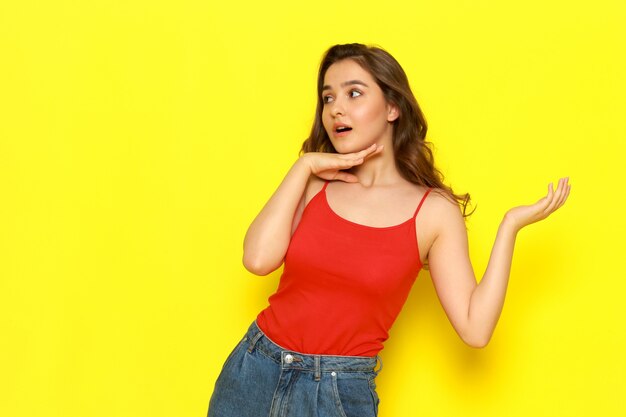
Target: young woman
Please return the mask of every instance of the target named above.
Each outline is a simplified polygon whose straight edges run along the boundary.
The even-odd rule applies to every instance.
[[[361,417],[376,416],[379,402],[374,381],[383,364],[377,355],[405,301],[420,269],[428,264],[435,289],[450,322],[463,341],[476,349],[488,344],[501,312],[508,282],[516,234],[524,226],[543,219],[563,205],[571,191],[566,178],[559,180],[555,191],[550,183],[547,195],[531,205],[515,207],[503,215],[486,272],[478,285],[468,256],[468,239],[464,221],[470,194],[456,195],[443,182],[426,139],[427,125],[400,64],[382,48],[353,44],[331,46],[322,59],[318,77],[316,118],[309,138],[303,144],[301,154],[245,235],[243,263],[253,274],[266,275],[285,264],[277,291],[269,299],[269,306],[261,311],[227,359],[218,378],[209,405],[208,417]]]

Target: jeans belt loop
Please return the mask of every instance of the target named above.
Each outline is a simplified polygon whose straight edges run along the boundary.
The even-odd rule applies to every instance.
[[[251,340],[248,349],[247,348],[248,353],[252,353],[253,350],[255,346],[258,341],[263,335],[263,333],[259,331]]]
[[[382,359],[378,354],[376,357],[376,359],[377,363],[375,364],[374,368],[374,372],[377,376],[383,368],[383,364]],[[375,370],[376,366],[379,361],[380,363],[380,368],[377,370]]]
[[[315,381],[320,381],[321,377],[321,369],[320,362],[321,358],[319,355],[315,355],[317,356],[314,356],[315,368]]]

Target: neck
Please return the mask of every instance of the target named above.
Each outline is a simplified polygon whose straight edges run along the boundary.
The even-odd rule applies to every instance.
[[[403,180],[396,166],[395,161],[393,148],[391,140],[380,143],[384,145],[383,150],[378,154],[366,159],[363,164],[355,166],[349,171],[357,177],[359,182],[363,187],[368,188],[396,183]]]

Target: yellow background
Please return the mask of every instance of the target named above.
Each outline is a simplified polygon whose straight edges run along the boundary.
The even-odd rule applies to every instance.
[[[622,1],[359,1],[317,1],[301,7],[292,2],[122,1],[26,1],[1,2],[0,16],[0,416],[204,417],[215,380],[224,360],[278,284],[280,270],[264,278],[252,275],[242,267],[242,241],[248,226],[293,163],[313,120],[317,66],[323,52],[334,43],[357,42],[382,45],[402,63],[429,124],[428,138],[436,144],[436,162],[456,192],[469,192],[478,209],[468,221],[471,256],[478,280],[483,275],[500,219],[508,207],[535,202],[546,193],[548,183],[568,174],[573,188],[567,204],[548,219],[522,230],[518,236],[506,303],[495,334],[485,350],[466,347],[446,319],[426,270],[421,273],[383,351],[384,369],[377,380],[381,399],[380,416],[623,416],[626,409],[626,344],[624,175],[626,94],[626,7]]]

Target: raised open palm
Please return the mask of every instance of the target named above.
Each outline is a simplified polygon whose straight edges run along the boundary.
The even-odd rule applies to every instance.
[[[553,190],[553,185],[551,182],[548,187],[548,194],[532,205],[525,205],[512,208],[507,212],[505,217],[514,224],[517,230],[518,230],[528,225],[544,219],[563,205],[568,198],[571,187],[568,183],[569,177],[560,178],[556,190]]]

